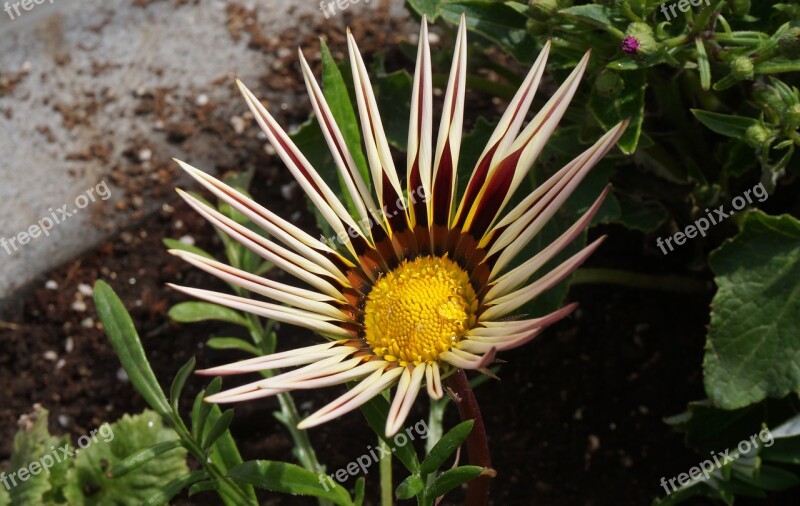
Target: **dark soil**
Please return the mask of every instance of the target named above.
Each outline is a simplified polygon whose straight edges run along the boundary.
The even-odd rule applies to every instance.
[[[568,299],[580,302],[581,309],[520,350],[505,354],[499,381],[490,380],[475,391],[484,415],[497,476],[492,485],[493,504],[586,505],[645,505],[664,493],[659,481],[686,471],[700,460],[662,420],[684,410],[688,401],[703,398],[701,362],[711,291],[692,294],[659,292],[613,286],[585,286],[573,288]],[[219,255],[223,248],[210,226],[180,201],[175,200],[85,255],[54,270],[9,309],[0,324],[0,460],[0,468],[9,457],[17,419],[38,403],[50,410],[50,432],[82,435],[104,422],[144,409],[147,405],[123,375],[119,363],[103,333],[87,288],[102,278],[111,284],[132,314],[157,377],[166,388],[179,367],[194,354],[200,368],[240,359],[241,354],[209,350],[203,345],[208,337],[236,335],[239,330],[219,324],[176,325],[168,322],[167,308],[187,298],[164,287],[167,282],[223,290],[222,284],[168,255],[161,239],[189,236],[200,246]],[[252,190],[259,201],[310,229],[312,223],[304,200],[290,180],[291,175],[263,150],[251,121],[247,121],[245,139],[224,140],[239,152],[239,163],[216,167],[222,172],[237,166],[258,167]],[[293,460],[286,430],[272,417],[278,402],[272,399],[237,405],[232,430],[245,459]],[[346,466],[376,442],[356,411],[310,432],[321,461],[331,472]],[[681,272],[680,258],[669,258],[669,263],[638,234],[609,227],[609,239],[588,264],[646,272]],[[354,31],[361,31],[365,47],[380,48],[392,35],[384,20],[365,27],[354,20]],[[233,8],[228,21],[232,36],[250,38],[252,50],[273,50],[270,41],[236,22],[240,13]],[[286,326],[279,329],[280,350],[315,342],[314,335]],[[308,413],[341,392],[341,388],[296,395],[301,410]],[[261,86],[286,86],[305,93],[298,79],[266,74]],[[194,127],[212,135],[224,130],[208,127],[224,119],[196,112]],[[184,409],[207,380],[192,377],[184,394]],[[369,504],[377,503],[377,466],[367,474]],[[286,125],[304,121],[308,110],[293,110],[278,117]],[[269,504],[315,503],[291,497],[270,495]],[[205,493],[179,503],[214,504],[215,497]],[[427,406],[421,400],[408,420],[420,420]],[[445,420],[448,428],[458,421],[452,407]],[[797,504],[789,497],[780,497],[770,504]],[[396,483],[405,476],[395,465]],[[175,143],[184,139],[175,125]],[[328,43],[342,49],[342,39]],[[151,97],[157,112],[158,96]]]

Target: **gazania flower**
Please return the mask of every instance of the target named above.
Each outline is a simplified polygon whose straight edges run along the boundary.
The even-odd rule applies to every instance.
[[[357,382],[356,386],[299,423],[304,430],[349,412],[390,387],[396,386],[385,429],[388,437],[398,432],[423,386],[432,398],[443,397],[442,379],[458,369],[485,370],[497,353],[520,346],[575,309],[573,304],[547,315],[526,319],[508,319],[513,312],[565,278],[599,246],[601,238],[547,273],[530,280],[551,259],[585,229],[603,201],[607,188],[575,224],[531,259],[516,258],[566,200],[592,167],[614,145],[626,126],[622,122],[506,213],[502,214],[565,111],[587,66],[588,53],[538,114],[523,127],[523,123],[543,73],[549,49],[545,46],[496,128],[477,163],[461,198],[455,196],[465,99],[466,65],[466,27],[462,16],[437,139],[433,144],[433,105],[431,60],[426,21],[422,23],[413,87],[405,185],[395,168],[367,72],[352,35],[348,32],[348,46],[360,120],[374,195],[362,178],[308,64],[300,52],[300,61],[312,105],[357,213],[353,217],[256,97],[239,81],[246,103],[280,157],[337,235],[335,241],[320,241],[212,176],[179,162],[199,183],[269,233],[270,239],[241,225],[182,191],[181,197],[220,230],[307,285],[306,289],[269,280],[189,252],[172,251],[191,264],[273,302],[184,287],[174,287],[193,297],[313,330],[328,340],[319,344],[201,371],[212,376],[291,368],[295,369],[208,397],[211,402],[235,402],[271,396],[283,392]]]

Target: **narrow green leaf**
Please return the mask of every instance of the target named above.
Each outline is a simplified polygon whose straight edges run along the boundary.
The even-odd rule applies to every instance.
[[[757,119],[740,116],[716,113],[695,109],[690,110],[698,120],[711,130],[722,135],[735,138],[740,140],[743,139],[748,128],[757,123]]]
[[[281,462],[260,460],[246,462],[235,467],[228,472],[228,476],[242,482],[250,484],[258,488],[284,493],[311,496],[325,499],[341,506],[352,506],[353,502],[345,489],[330,479],[326,479],[325,475],[317,475],[297,465]]]
[[[354,506],[362,506],[365,496],[365,478],[362,476],[356,480],[353,500]]]
[[[242,339],[233,337],[213,337],[207,341],[206,345],[210,348],[220,350],[236,349],[257,356],[262,354],[257,348],[248,342]]]
[[[217,491],[219,488],[219,483],[213,480],[208,480],[210,481],[205,481],[196,483],[189,487],[188,492],[188,496],[191,497],[196,494],[201,492],[212,491]]]
[[[234,413],[232,409],[228,409],[221,413],[218,419],[213,424],[208,432],[203,439],[201,447],[205,450],[215,443],[220,436],[227,431],[233,418]]]
[[[703,90],[709,90],[711,87],[711,74],[708,56],[706,52],[704,42],[701,37],[695,37],[695,45],[697,52],[697,62],[699,74],[700,74],[701,86]]]
[[[474,420],[467,420],[455,426],[441,438],[431,450],[422,463],[420,467],[420,471],[422,475],[426,475],[439,469],[444,462],[452,455],[468,436],[471,431],[474,424]]]
[[[152,408],[164,418],[171,419],[170,406],[151,368],[143,349],[142,344],[131,318],[118,297],[110,286],[102,280],[96,283],[94,287],[94,299],[99,317],[115,351],[132,384]]]
[[[196,396],[192,410],[192,434],[196,439],[200,439],[205,432],[206,418],[214,405],[203,400],[206,397],[218,393],[221,389],[222,381],[220,377],[215,377],[209,384],[207,388]]]
[[[249,323],[240,313],[232,309],[216,304],[205,302],[182,302],[170,308],[168,315],[172,320],[182,323],[191,323],[211,320],[222,321],[248,327]]]
[[[480,475],[484,468],[479,466],[460,466],[446,471],[436,478],[426,492],[426,495],[431,498],[439,497],[459,486],[472,480]]]
[[[395,497],[399,500],[405,500],[414,497],[424,489],[424,482],[420,476],[415,474],[412,474],[402,482],[398,486],[395,491]]]
[[[189,376],[195,368],[196,360],[193,355],[181,368],[176,375],[170,389],[170,402],[175,415],[179,417],[179,401],[181,393]]]
[[[184,243],[178,240],[173,239],[169,238],[164,238],[162,241],[165,246],[170,249],[179,250],[197,254],[206,258],[211,259],[215,259],[212,255],[204,250],[195,246]]]
[[[182,442],[179,438],[174,440],[162,442],[148,448],[143,449],[129,456],[112,468],[108,475],[114,478],[119,478],[137,469],[159,455],[176,448],[181,447]]]
[[[160,506],[166,504],[182,490],[188,486],[208,478],[208,474],[203,470],[196,470],[180,478],[171,481],[155,494],[151,496],[144,502],[144,506]]]

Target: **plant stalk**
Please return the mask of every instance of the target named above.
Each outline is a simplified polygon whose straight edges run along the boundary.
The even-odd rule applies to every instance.
[[[381,497],[380,504],[383,506],[393,506],[392,456],[390,447],[380,438],[378,438],[381,455],[388,455],[384,458],[381,458],[379,462]]]

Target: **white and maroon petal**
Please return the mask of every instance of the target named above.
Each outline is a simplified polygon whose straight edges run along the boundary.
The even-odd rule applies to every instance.
[[[449,350],[439,355],[440,359],[458,368],[474,370],[482,369],[493,363],[497,350],[493,347],[482,355],[478,355],[460,350],[454,347]]]
[[[480,314],[479,321],[485,321],[495,320],[518,308],[564,279],[590,256],[603,241],[605,237],[601,237],[536,281],[529,285],[494,300],[485,311]]]
[[[391,437],[399,431],[405,421],[422,385],[426,368],[424,364],[413,367],[413,372],[408,369],[412,366],[405,367],[397,387],[394,398],[387,416],[385,431],[386,437]]]
[[[311,415],[298,424],[298,429],[308,429],[340,416],[362,405],[396,382],[404,368],[396,367],[387,371],[381,370],[376,371],[366,378],[360,381],[357,385],[335,400]]]
[[[332,319],[328,316],[288,307],[212,291],[168,284],[172,288],[184,293],[203,300],[225,306],[234,309],[247,312],[289,324],[303,327],[336,339],[353,337],[353,332],[335,323],[331,323]],[[351,323],[349,321],[340,323]]]
[[[238,374],[262,371],[285,367],[309,364],[333,356],[345,356],[359,350],[355,348],[348,349],[345,345],[349,340],[343,339],[336,341],[331,341],[320,344],[257,357],[207,369],[196,371],[196,374],[213,376]]]

